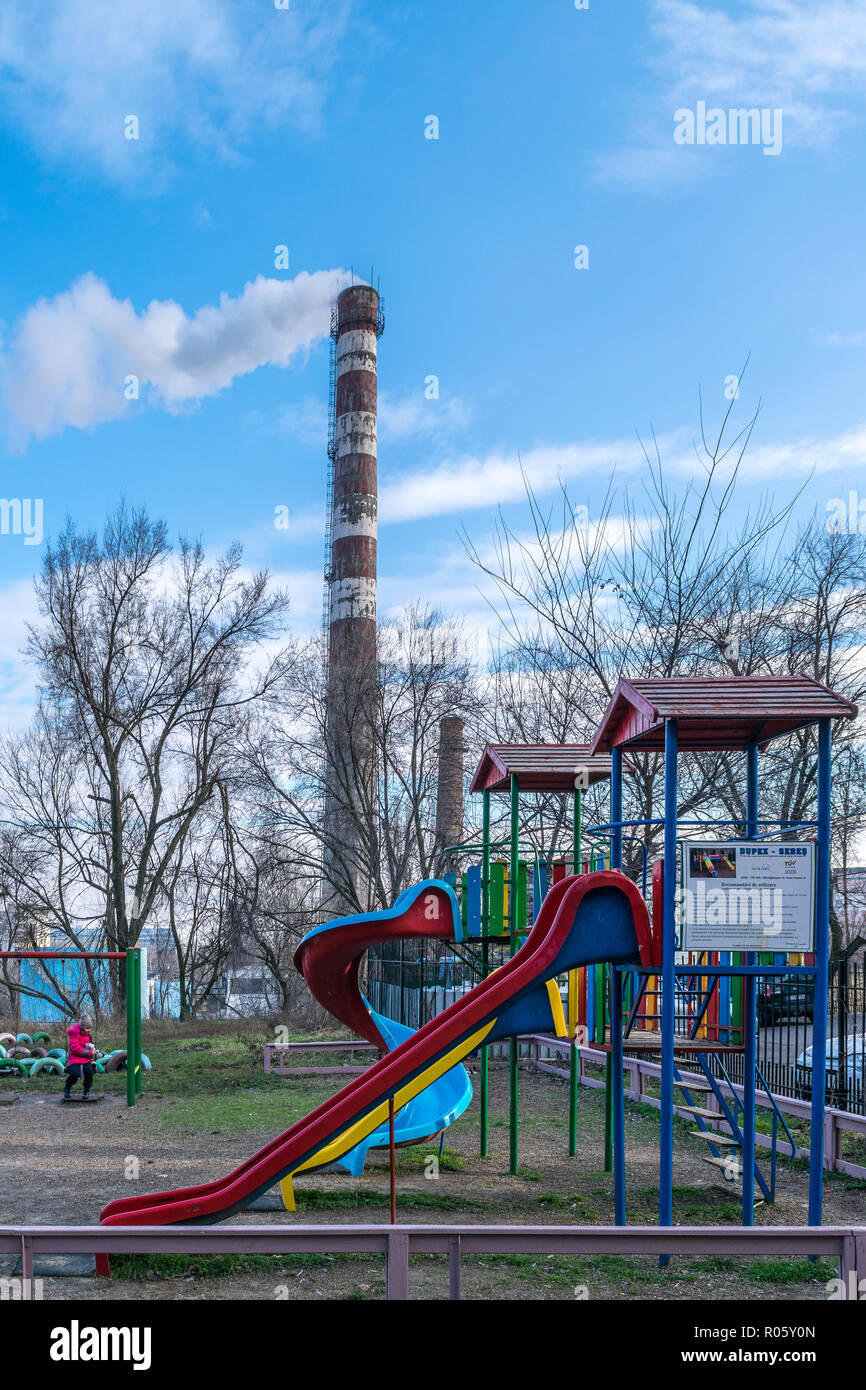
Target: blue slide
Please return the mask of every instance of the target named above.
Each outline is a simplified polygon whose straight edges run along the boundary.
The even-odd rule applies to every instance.
[[[358,982],[362,959],[369,948],[384,941],[434,939],[445,942],[462,941],[463,933],[459,907],[453,888],[440,880],[426,880],[404,891],[391,909],[341,918],[318,926],[304,937],[295,954],[295,964],[304,976],[315,998],[344,1024],[376,1045],[384,1055],[398,1048],[413,1036],[413,1030],[376,1012],[365,997]],[[437,1136],[466,1110],[472,1098],[472,1085],[463,1064],[457,1063],[402,1107],[394,1117],[394,1135],[396,1144],[416,1143]],[[339,1157],[339,1166],[356,1176],[362,1174],[369,1149],[389,1146],[388,1124],[381,1125],[356,1146]]]
[[[462,1064],[458,1064],[422,1091],[395,1115],[394,1128],[396,1144],[414,1143],[438,1134],[460,1116],[470,1104],[473,1093],[469,1076]],[[389,1146],[389,1127],[385,1125],[376,1130],[356,1147],[341,1157],[336,1164],[356,1177],[363,1172],[368,1149]],[[375,1012],[365,998],[365,1003],[376,1026],[389,1045],[389,1052],[413,1036],[413,1030]]]

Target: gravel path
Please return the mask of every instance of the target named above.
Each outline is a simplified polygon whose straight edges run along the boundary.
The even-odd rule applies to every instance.
[[[160,1119],[161,1102],[145,1095],[133,1111],[111,1094],[97,1106],[62,1106],[56,1092],[32,1088],[14,1106],[0,1106],[0,1224],[91,1224],[107,1201],[139,1191],[186,1186],[218,1178],[272,1137],[273,1133],[167,1133]],[[520,1076],[520,1175],[508,1174],[507,1073],[491,1071],[491,1155],[478,1158],[478,1102],[447,1134],[447,1151],[463,1160],[460,1169],[425,1177],[423,1149],[401,1151],[399,1165],[400,1219],[408,1222],[556,1224],[607,1224],[613,1221],[612,1177],[603,1170],[601,1094],[582,1091],[578,1156],[567,1157],[566,1086],[556,1079],[527,1072]],[[381,1297],[382,1262],[359,1259],[277,1272],[254,1270],[226,1277],[114,1281],[110,1295],[117,1298],[249,1298]],[[386,1222],[387,1155],[375,1154],[360,1180],[333,1173],[310,1174],[298,1181],[299,1217],[267,1212],[246,1213],[234,1221]],[[652,1260],[634,1262],[634,1277],[610,1273],[604,1261],[592,1262],[592,1297],[667,1298],[732,1298],[744,1295],[742,1270],[737,1266],[709,1274],[682,1266],[659,1275]],[[677,1126],[675,1220],[684,1224],[737,1224],[738,1191],[722,1182],[700,1156],[706,1148]],[[464,1293],[466,1297],[575,1298],[573,1276],[556,1261],[531,1265],[465,1262]],[[657,1117],[628,1104],[629,1220],[654,1222],[657,1197]],[[803,1224],[807,1213],[808,1173],[779,1163],[777,1203],[756,1210],[756,1225]],[[824,1223],[866,1223],[866,1191],[836,1175],[827,1175]],[[447,1272],[431,1258],[412,1265],[413,1297],[435,1298],[447,1295]],[[44,1297],[104,1297],[104,1285],[95,1279],[45,1279]],[[822,1282],[791,1287],[749,1286],[756,1297],[826,1297]],[[356,1192],[375,1194],[354,1201]]]

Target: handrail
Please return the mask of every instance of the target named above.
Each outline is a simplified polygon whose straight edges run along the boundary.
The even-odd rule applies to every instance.
[[[21,1256],[21,1299],[34,1299],[34,1264],[38,1254],[215,1253],[228,1252],[274,1254],[305,1252],[384,1254],[386,1258],[386,1299],[406,1300],[409,1295],[409,1255],[438,1253],[449,1257],[450,1299],[460,1299],[461,1255],[521,1252],[554,1255],[626,1254],[631,1255],[796,1255],[823,1256],[837,1259],[843,1287],[858,1288],[858,1279],[866,1276],[866,1226],[729,1227],[441,1225],[318,1225],[304,1226],[168,1226],[164,1227],[0,1226],[0,1254]]]
[[[791,1145],[791,1160],[797,1157],[797,1147],[796,1142],[787,1124],[783,1113],[779,1107],[757,1062],[754,1069],[773,1110],[782,1124]]]

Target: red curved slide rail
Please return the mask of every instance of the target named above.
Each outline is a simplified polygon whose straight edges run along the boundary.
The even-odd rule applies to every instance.
[[[395,919],[376,914],[340,924],[339,931],[328,930],[310,935],[301,942],[294,955],[294,964],[303,976],[314,997],[332,1015],[383,1051],[389,1050],[361,997],[358,982],[359,967],[364,954],[370,947],[386,940],[431,939],[451,941],[455,938],[451,903],[444,890],[431,885]]]
[[[363,1073],[224,1178],[201,1186],[110,1201],[101,1214],[101,1225],[204,1224],[225,1218],[310,1158],[326,1144],[485,1023],[500,1014],[506,1005],[536,982],[550,977],[551,968],[577,922],[578,910],[584,897],[597,888],[615,887],[629,900],[641,964],[651,962],[651,937],[646,906],[636,886],[616,870],[563,879],[548,894],[524,946],[509,962]],[[97,1259],[98,1272],[108,1273],[107,1256]],[[586,942],[587,961],[602,958],[592,955],[592,943]]]

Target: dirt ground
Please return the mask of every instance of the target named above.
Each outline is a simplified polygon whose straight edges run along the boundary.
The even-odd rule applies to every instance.
[[[160,1123],[161,1100],[147,1095],[130,1111],[119,1095],[109,1093],[100,1105],[61,1106],[56,1088],[24,1090],[17,1104],[0,1107],[0,1224],[94,1224],[106,1201],[132,1193],[191,1185],[219,1178],[275,1135],[273,1129],[240,1133],[167,1132]],[[567,1155],[567,1087],[556,1078],[521,1071],[519,1174],[508,1174],[507,1072],[491,1071],[490,1157],[479,1158],[478,1102],[447,1132],[445,1157],[436,1174],[436,1145],[400,1151],[398,1166],[399,1220],[416,1223],[613,1224],[612,1175],[603,1173],[603,1097],[595,1090],[581,1091],[578,1156]],[[661,1272],[654,1259],[609,1257],[584,1259],[513,1256],[463,1260],[463,1298],[529,1298],[726,1299],[743,1298],[826,1299],[826,1281],[836,1273],[829,1265],[792,1267],[792,1262],[675,1259]],[[186,1273],[148,1269],[150,1257],[139,1257],[140,1278],[115,1278],[109,1290],[96,1278],[44,1278],[44,1298],[301,1299],[382,1297],[384,1262],[373,1258],[310,1256],[203,1277],[204,1259],[184,1257]],[[387,1222],[388,1155],[376,1153],[359,1179],[332,1172],[312,1173],[297,1181],[298,1213],[256,1211],[231,1218],[235,1224],[278,1222]],[[678,1121],[675,1139],[675,1222],[682,1224],[739,1224],[739,1191],[700,1159],[707,1148]],[[652,1109],[627,1103],[628,1220],[656,1223],[659,1124]],[[757,1225],[800,1225],[807,1219],[808,1172],[779,1162],[776,1203],[756,1209]],[[825,1186],[825,1224],[866,1224],[866,1184],[828,1173]],[[417,1256],[410,1271],[412,1298],[446,1299],[448,1276],[443,1259]]]

